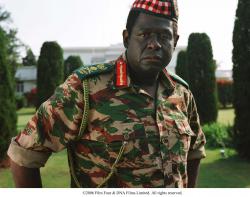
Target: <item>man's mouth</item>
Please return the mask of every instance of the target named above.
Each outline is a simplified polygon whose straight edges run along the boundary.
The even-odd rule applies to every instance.
[[[142,60],[154,62],[159,62],[163,59],[159,56],[156,55],[152,56],[147,56],[142,58]]]

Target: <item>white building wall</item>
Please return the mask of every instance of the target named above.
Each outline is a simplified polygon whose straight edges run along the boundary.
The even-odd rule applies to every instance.
[[[24,89],[23,93],[29,92],[34,88],[36,88],[36,81],[24,81],[23,85]]]
[[[66,59],[71,55],[76,55],[80,56],[84,64],[87,65],[99,63],[109,62],[110,60],[114,60],[121,55],[124,50],[125,50],[122,44],[116,44],[118,45],[113,45],[105,47],[68,47],[63,49],[64,51],[64,59]]]
[[[30,90],[36,87],[37,69],[37,67],[35,66],[24,66],[22,67],[18,67],[16,72],[15,74],[16,86],[16,90],[18,94],[22,94],[28,92],[30,92]]]
[[[121,54],[125,52],[125,48],[124,48],[123,44],[118,44],[116,45],[111,45],[106,52],[105,55],[106,62],[110,62],[109,61],[117,59]]]
[[[74,55],[80,56],[81,59],[85,65],[89,65],[94,63],[93,62],[92,60],[97,58],[98,59],[104,59],[105,52],[107,49],[103,47],[95,47],[97,48],[91,47],[93,48],[87,47],[81,47],[77,48],[71,47],[73,48],[64,48],[64,59],[67,59],[69,56]]]

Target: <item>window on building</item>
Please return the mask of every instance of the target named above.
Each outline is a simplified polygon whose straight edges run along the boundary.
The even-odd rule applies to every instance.
[[[24,91],[24,83],[22,82],[17,82],[16,85],[16,91],[19,93],[23,93]]]

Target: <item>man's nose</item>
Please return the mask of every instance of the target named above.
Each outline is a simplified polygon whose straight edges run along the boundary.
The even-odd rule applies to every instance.
[[[148,40],[147,47],[147,48],[155,50],[156,49],[160,49],[162,47],[158,40],[157,36],[155,34],[154,36],[150,36],[152,37]]]

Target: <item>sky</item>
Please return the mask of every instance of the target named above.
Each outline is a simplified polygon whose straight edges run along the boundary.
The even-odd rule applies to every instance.
[[[63,47],[108,46],[112,44],[117,44],[122,42],[122,32],[125,27],[128,13],[134,0],[0,0],[0,5],[6,10],[11,13],[12,21],[11,26],[18,29],[17,37],[25,44],[31,48],[35,55],[39,55],[42,44],[46,41],[57,41]],[[212,45],[214,58],[222,69],[228,69],[232,68],[232,34],[234,26],[235,14],[238,0],[178,0],[180,17],[178,22],[180,39],[177,46],[187,46],[189,35],[194,32],[205,33],[210,37]]]

